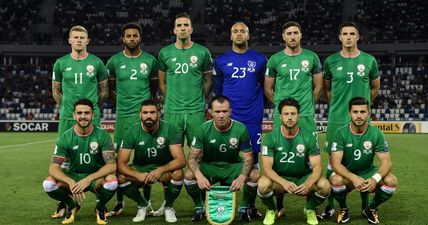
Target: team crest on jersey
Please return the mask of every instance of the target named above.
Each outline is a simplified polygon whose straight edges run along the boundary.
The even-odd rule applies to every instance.
[[[309,67],[308,69],[309,65],[309,61],[307,60],[303,60],[301,63],[302,67],[302,71],[307,72],[309,71]]]
[[[97,154],[98,152],[98,146],[99,146],[97,142],[90,142],[90,146],[89,144],[90,149],[90,153],[93,154]]]
[[[370,141],[365,141],[364,143],[363,141],[364,153],[367,154],[371,154],[372,152],[372,142]]]
[[[364,70],[365,72],[365,65],[361,64],[358,64],[357,67],[357,71],[358,69],[357,75],[362,76],[366,75],[365,74]]]
[[[147,72],[147,67],[148,67],[146,63],[141,63],[140,66],[141,70],[140,71],[141,73],[146,74]]]
[[[300,157],[304,157],[305,153],[305,146],[302,144],[298,144],[296,145],[296,149],[297,153],[296,151],[296,156]]]
[[[230,148],[236,149],[238,146],[237,147],[238,142],[237,138],[230,138],[229,143],[230,141]]]
[[[93,76],[94,74],[94,66],[92,65],[87,65],[86,70],[87,68],[87,72],[86,75],[89,76]]]
[[[163,137],[159,137],[157,138],[158,148],[163,148],[165,143],[165,138]]]
[[[191,56],[190,59],[190,63],[191,61],[190,66],[194,68],[198,66],[197,65],[198,57],[196,56]]]
[[[254,61],[249,60],[247,63],[248,67],[247,71],[248,70],[250,72],[255,72],[256,62]]]

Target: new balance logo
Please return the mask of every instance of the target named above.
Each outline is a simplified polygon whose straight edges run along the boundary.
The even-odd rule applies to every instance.
[[[344,67],[337,67],[337,71],[341,71],[343,68]]]
[[[122,65],[121,67],[120,65],[120,69],[125,69],[126,67],[126,65]]]
[[[146,143],[143,141],[141,141],[137,144],[140,145],[144,145]]]
[[[281,68],[283,68],[287,67],[287,64],[283,64],[282,63]]]
[[[72,147],[72,150],[77,150],[78,149],[78,145],[76,145]]]
[[[278,147],[278,149],[277,147],[278,151],[282,151],[283,149],[283,147]]]
[[[347,147],[352,147],[353,145],[354,144],[350,143],[345,146]]]
[[[215,143],[216,141],[216,139],[212,139],[211,138],[210,143]]]
[[[175,62],[177,59],[178,58],[172,58],[172,62]]]
[[[71,71],[72,69],[72,67],[68,67],[64,70],[67,71]]]
[[[233,63],[231,62],[226,64],[228,65],[226,66],[233,66]]]

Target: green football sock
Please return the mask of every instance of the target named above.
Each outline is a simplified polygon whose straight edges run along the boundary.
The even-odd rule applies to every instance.
[[[391,189],[394,189],[389,191],[390,193],[387,192],[380,187],[377,187],[376,190],[375,194],[372,200],[370,201],[369,206],[370,209],[375,209],[381,204],[384,202],[385,202],[390,199],[395,191],[395,187]]]
[[[280,209],[284,208],[284,202],[283,204],[284,200],[284,195],[280,195],[282,196],[276,196],[276,205],[277,209]]]
[[[317,206],[321,205],[325,200],[328,197],[320,195],[319,193],[315,192],[316,193],[311,193],[307,198],[306,209],[315,210]]]
[[[336,207],[335,206],[335,199],[332,192],[330,192],[330,194],[327,199],[327,205],[332,208]]]
[[[116,198],[117,202],[123,203],[124,199],[123,189],[125,188],[118,186],[116,194]]]
[[[197,207],[203,208],[204,206],[201,195],[201,191],[198,186],[196,182],[195,184],[187,185],[185,185],[186,190],[187,192],[190,196],[194,202],[196,208]]]
[[[147,200],[141,195],[138,185],[134,184],[132,184],[125,187],[124,188],[124,195],[133,200],[137,203],[138,206],[142,207],[146,207],[148,204]]]
[[[117,190],[110,190],[106,189],[103,187],[101,187],[97,192],[97,196],[99,201],[97,201],[97,208],[100,209],[104,209],[108,201],[115,195],[116,191]]]
[[[77,206],[77,202],[70,196],[68,191],[67,188],[63,187],[59,187],[59,188],[55,190],[50,192],[46,192],[50,197],[56,200],[60,201],[64,203],[69,207],[67,208],[73,208]]]
[[[172,207],[173,203],[177,197],[178,197],[180,193],[182,188],[182,184],[180,185],[175,185],[170,182],[164,190],[165,195],[165,199],[166,203],[165,202],[165,207]]]
[[[262,202],[267,208],[269,210],[276,210],[275,201],[274,203],[273,196],[273,192],[271,192],[267,194],[263,196],[262,197],[259,193],[259,196]],[[282,198],[284,197],[282,196],[281,196]]]
[[[332,193],[335,199],[339,204],[339,207],[342,208],[348,208],[346,201],[347,196],[348,192],[346,191],[346,187],[345,189],[337,191],[332,191]]]
[[[257,195],[257,183],[248,182],[248,196],[249,206],[255,206],[256,199]],[[245,188],[244,190],[244,195],[245,193]]]
[[[369,193],[367,192],[360,192],[361,203],[361,207],[363,210],[368,206],[369,202]]]
[[[143,188],[143,193],[144,197],[148,202],[151,198],[151,192],[152,186],[150,185],[144,185]]]

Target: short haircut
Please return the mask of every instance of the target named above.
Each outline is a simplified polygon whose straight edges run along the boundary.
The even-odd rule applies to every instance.
[[[138,24],[134,22],[132,22],[125,24],[122,28],[122,34],[125,35],[125,31],[128,29],[137,29],[139,34],[141,34],[142,30],[142,27]]]
[[[88,99],[80,99],[76,101],[74,105],[74,111],[78,105],[85,105],[90,107],[93,112],[93,105],[92,101],[91,101]]]
[[[349,111],[351,111],[352,106],[357,105],[367,105],[367,107],[369,106],[369,102],[363,97],[358,97],[360,96],[352,98],[349,102]]]
[[[71,35],[71,34],[73,31],[84,32],[88,35],[88,32],[85,27],[84,27],[80,25],[75,25],[77,26],[74,26],[70,29],[69,34],[70,37]]]
[[[192,26],[192,20],[190,15],[184,12],[176,14],[175,19],[182,18],[186,18],[190,20]]]
[[[298,101],[292,98],[286,98],[284,99],[279,103],[278,108],[279,113],[281,114],[282,110],[283,107],[286,106],[292,106],[296,108],[298,113],[299,113],[300,109],[300,105]]]
[[[213,98],[211,102],[211,109],[212,107],[213,102],[217,101],[217,102],[221,103],[228,102],[230,106],[230,102],[229,98],[223,95],[218,95],[214,97]]]
[[[146,99],[148,100],[144,100],[141,104],[140,109],[144,106],[155,106],[158,112],[159,110],[157,103],[152,99]]]
[[[357,31],[359,34],[359,29],[357,25],[355,24],[357,23],[351,22],[345,22],[340,25],[339,34],[341,34],[343,28],[346,27],[354,27]]]
[[[294,21],[289,21],[287,22],[282,26],[283,32],[287,29],[292,26],[294,26],[298,27],[298,28],[301,33],[301,27],[299,23]]]
[[[249,33],[249,27],[242,21],[238,21],[234,23],[231,28],[231,33],[233,31],[233,27],[236,25],[240,24],[245,26],[248,33]]]

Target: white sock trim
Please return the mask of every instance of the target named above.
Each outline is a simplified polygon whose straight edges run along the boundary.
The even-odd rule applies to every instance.
[[[108,190],[113,191],[117,189],[118,185],[118,181],[117,180],[114,180],[107,182],[103,184],[103,187]]]
[[[57,190],[59,187],[55,184],[57,183],[51,180],[44,180],[43,183],[43,187],[45,192],[51,192]]]
[[[260,198],[267,198],[272,196],[273,195],[273,191],[269,192],[265,194],[264,195],[260,193],[259,189],[257,189],[257,193]]]
[[[196,180],[190,180],[184,179],[184,182],[185,186],[190,186],[198,183],[197,182]]]
[[[386,193],[391,194],[392,194],[396,192],[397,187],[383,185],[379,188],[382,188],[380,189]]]
[[[127,186],[131,184],[131,181],[127,181],[127,182],[120,184],[117,185],[122,188]]]
[[[332,191],[336,193],[337,193],[341,192],[346,191],[346,186],[344,185],[340,185],[338,186],[332,186]]]
[[[258,185],[258,183],[252,182],[247,182],[246,184],[251,187],[257,187]]]
[[[183,185],[184,181],[185,180],[179,180],[179,181],[171,179],[171,181],[170,179],[171,184],[178,186],[179,186]]]

